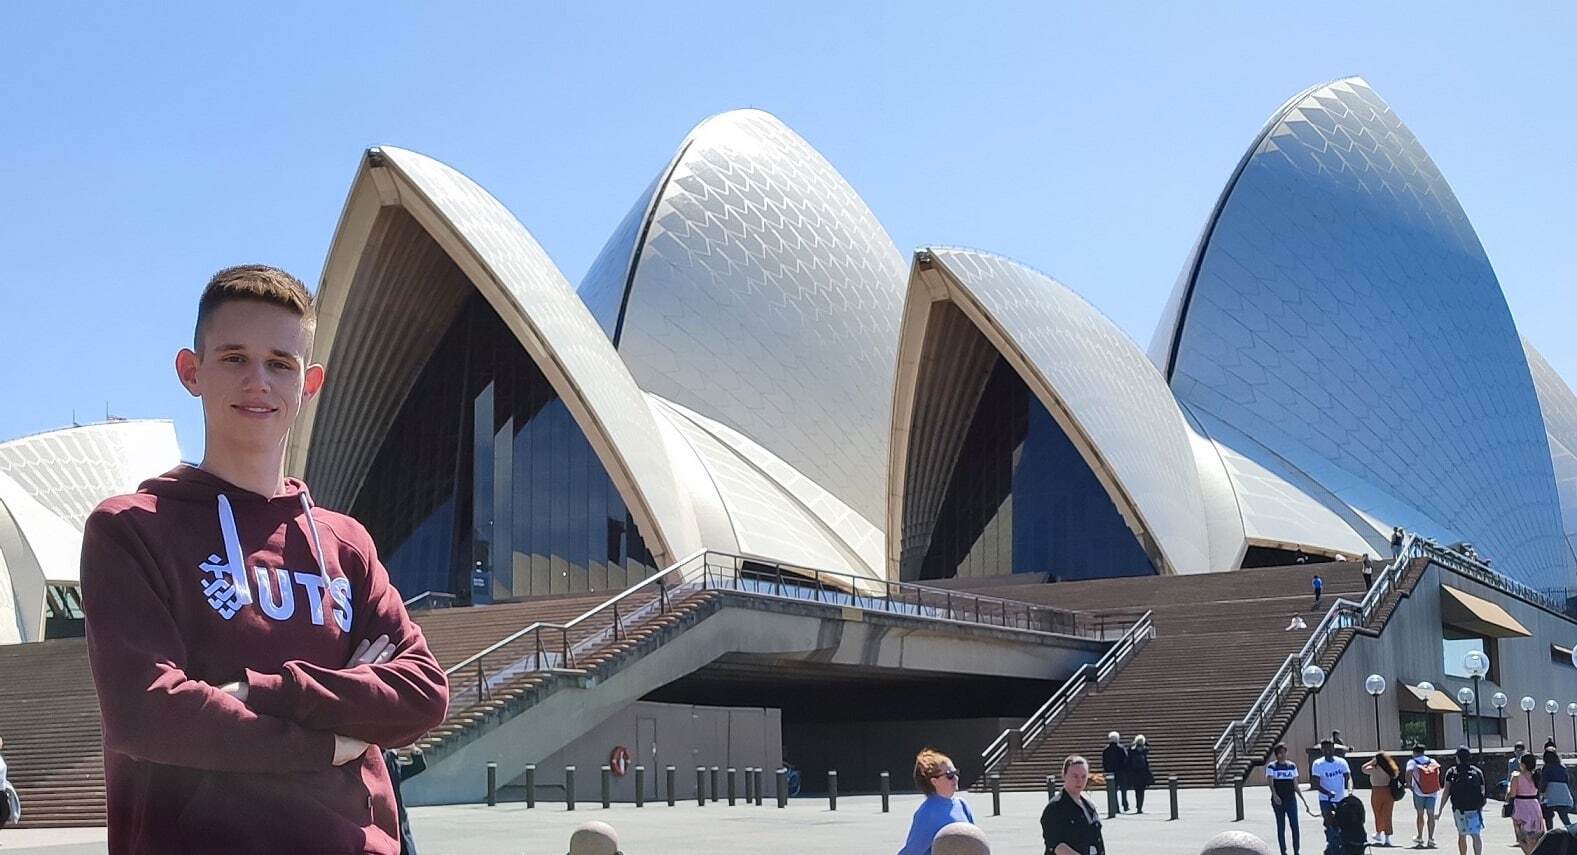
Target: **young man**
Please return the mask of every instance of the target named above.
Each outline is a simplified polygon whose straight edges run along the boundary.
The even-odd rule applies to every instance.
[[[1459,746],[1456,752],[1456,764],[1445,772],[1444,783],[1445,799],[1437,811],[1436,816],[1444,812],[1445,806],[1444,801],[1448,801],[1453,812],[1458,838],[1459,855],[1466,855],[1470,839],[1474,855],[1482,855],[1482,836],[1484,821],[1482,810],[1488,799],[1486,782],[1483,772],[1471,763],[1472,755],[1468,746]]]
[[[143,483],[136,494],[106,499],[85,526],[81,573],[88,648],[103,719],[110,853],[399,853],[400,841],[390,776],[375,746],[407,745],[443,719],[447,704],[446,678],[402,604],[363,527],[347,516],[313,507],[305,485],[282,474],[286,439],[300,408],[322,388],[325,370],[310,361],[314,314],[302,283],[276,268],[250,266],[223,270],[208,283],[199,304],[194,348],[177,354],[176,370],[183,385],[202,401],[205,423],[204,458]]]
[[[1345,758],[1335,756],[1335,741],[1328,739],[1321,741],[1322,756],[1311,764],[1311,779],[1319,793],[1318,800],[1326,834],[1327,848],[1340,851],[1342,846],[1341,834],[1334,817],[1335,806],[1347,796],[1350,789],[1352,777],[1350,767]]]
[[[1297,764],[1288,760],[1288,747],[1283,743],[1278,743],[1273,750],[1273,761],[1266,765],[1266,778],[1270,782],[1273,813],[1276,819],[1277,837],[1281,855],[1288,855],[1286,836],[1286,827],[1290,825],[1293,855],[1301,855],[1298,803],[1303,799],[1298,789],[1299,770]]]
[[[1441,785],[1442,774],[1441,765],[1425,754],[1425,746],[1416,742],[1405,770],[1412,794],[1416,817],[1417,832],[1413,841],[1415,848],[1435,848],[1436,804]],[[1425,834],[1427,824],[1427,840]]]

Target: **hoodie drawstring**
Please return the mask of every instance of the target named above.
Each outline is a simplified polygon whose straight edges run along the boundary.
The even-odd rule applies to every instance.
[[[331,579],[328,572],[318,529],[312,510],[313,505],[306,490],[302,489],[298,496],[307,520],[314,557],[318,565],[320,575],[326,587],[331,585]]]

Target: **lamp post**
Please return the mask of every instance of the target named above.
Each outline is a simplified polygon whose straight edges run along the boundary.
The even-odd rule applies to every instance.
[[[1567,707],[1567,714],[1571,717],[1573,730],[1574,740],[1573,744],[1577,746],[1577,703],[1569,703]]]
[[[1505,747],[1505,735],[1503,728],[1504,710],[1508,703],[1508,697],[1502,692],[1497,692],[1491,697],[1492,704],[1497,710],[1497,734],[1499,737],[1501,749]]]
[[[1476,691],[1470,687],[1461,687],[1456,694],[1456,699],[1459,705],[1465,710],[1471,704],[1474,708],[1474,729],[1478,731],[1479,754],[1482,758],[1482,744],[1481,724],[1478,720],[1477,695]],[[1464,738],[1471,741],[1471,736],[1464,727]],[[1463,715],[1464,722],[1468,721],[1465,711]]]
[[[1376,741],[1376,750],[1380,750],[1383,745],[1380,728],[1379,698],[1387,689],[1387,680],[1379,674],[1371,674],[1366,680],[1364,685],[1365,689],[1372,697],[1374,701]]]
[[[1301,682],[1310,692],[1314,730],[1314,744],[1318,745],[1320,741],[1320,731],[1318,719],[1318,709],[1317,700],[1318,692],[1326,680],[1326,673],[1321,667],[1315,664],[1311,664],[1300,671]]]
[[[1532,753],[1534,744],[1531,734],[1531,713],[1537,704],[1531,696],[1524,696],[1519,703],[1520,708],[1525,712],[1527,724],[1527,740],[1528,750]]]
[[[1555,727],[1556,715],[1559,710],[1559,705],[1554,699],[1550,699],[1545,702],[1544,708],[1551,720],[1551,742],[1555,741]]]
[[[1473,688],[1469,691],[1474,708],[1475,728],[1477,732],[1477,746],[1480,764],[1484,764],[1482,740],[1482,721],[1479,703],[1480,682],[1489,672],[1490,663],[1487,655],[1480,651],[1475,650],[1467,653],[1463,660],[1464,671],[1474,682]],[[1577,728],[1577,719],[1574,719],[1574,728]],[[1459,691],[1459,698],[1463,695]]]

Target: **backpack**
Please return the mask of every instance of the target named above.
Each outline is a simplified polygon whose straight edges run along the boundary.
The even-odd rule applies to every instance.
[[[1426,795],[1430,795],[1439,792],[1441,788],[1441,766],[1437,763],[1431,763],[1426,766],[1417,767],[1418,777],[1418,784],[1420,791]]]
[[[1405,794],[1407,790],[1407,785],[1400,776],[1393,776],[1388,786],[1392,800],[1400,800]]]
[[[1451,770],[1448,776],[1452,784],[1452,800],[1454,809],[1469,811],[1482,809],[1486,803],[1485,780],[1481,771],[1472,765],[1463,766],[1459,765]]]

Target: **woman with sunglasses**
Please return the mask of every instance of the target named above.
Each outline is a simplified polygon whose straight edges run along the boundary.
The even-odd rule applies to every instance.
[[[1041,817],[1041,821],[1046,855],[1106,855],[1098,810],[1083,794],[1090,775],[1088,761],[1077,754],[1066,758],[1063,765],[1063,785],[1061,791],[1049,801]]]
[[[957,822],[975,823],[970,807],[958,794],[958,772],[950,758],[928,747],[917,754],[914,771],[914,781],[926,798],[914,814],[906,842],[899,855],[930,855],[934,838],[944,826]]]

